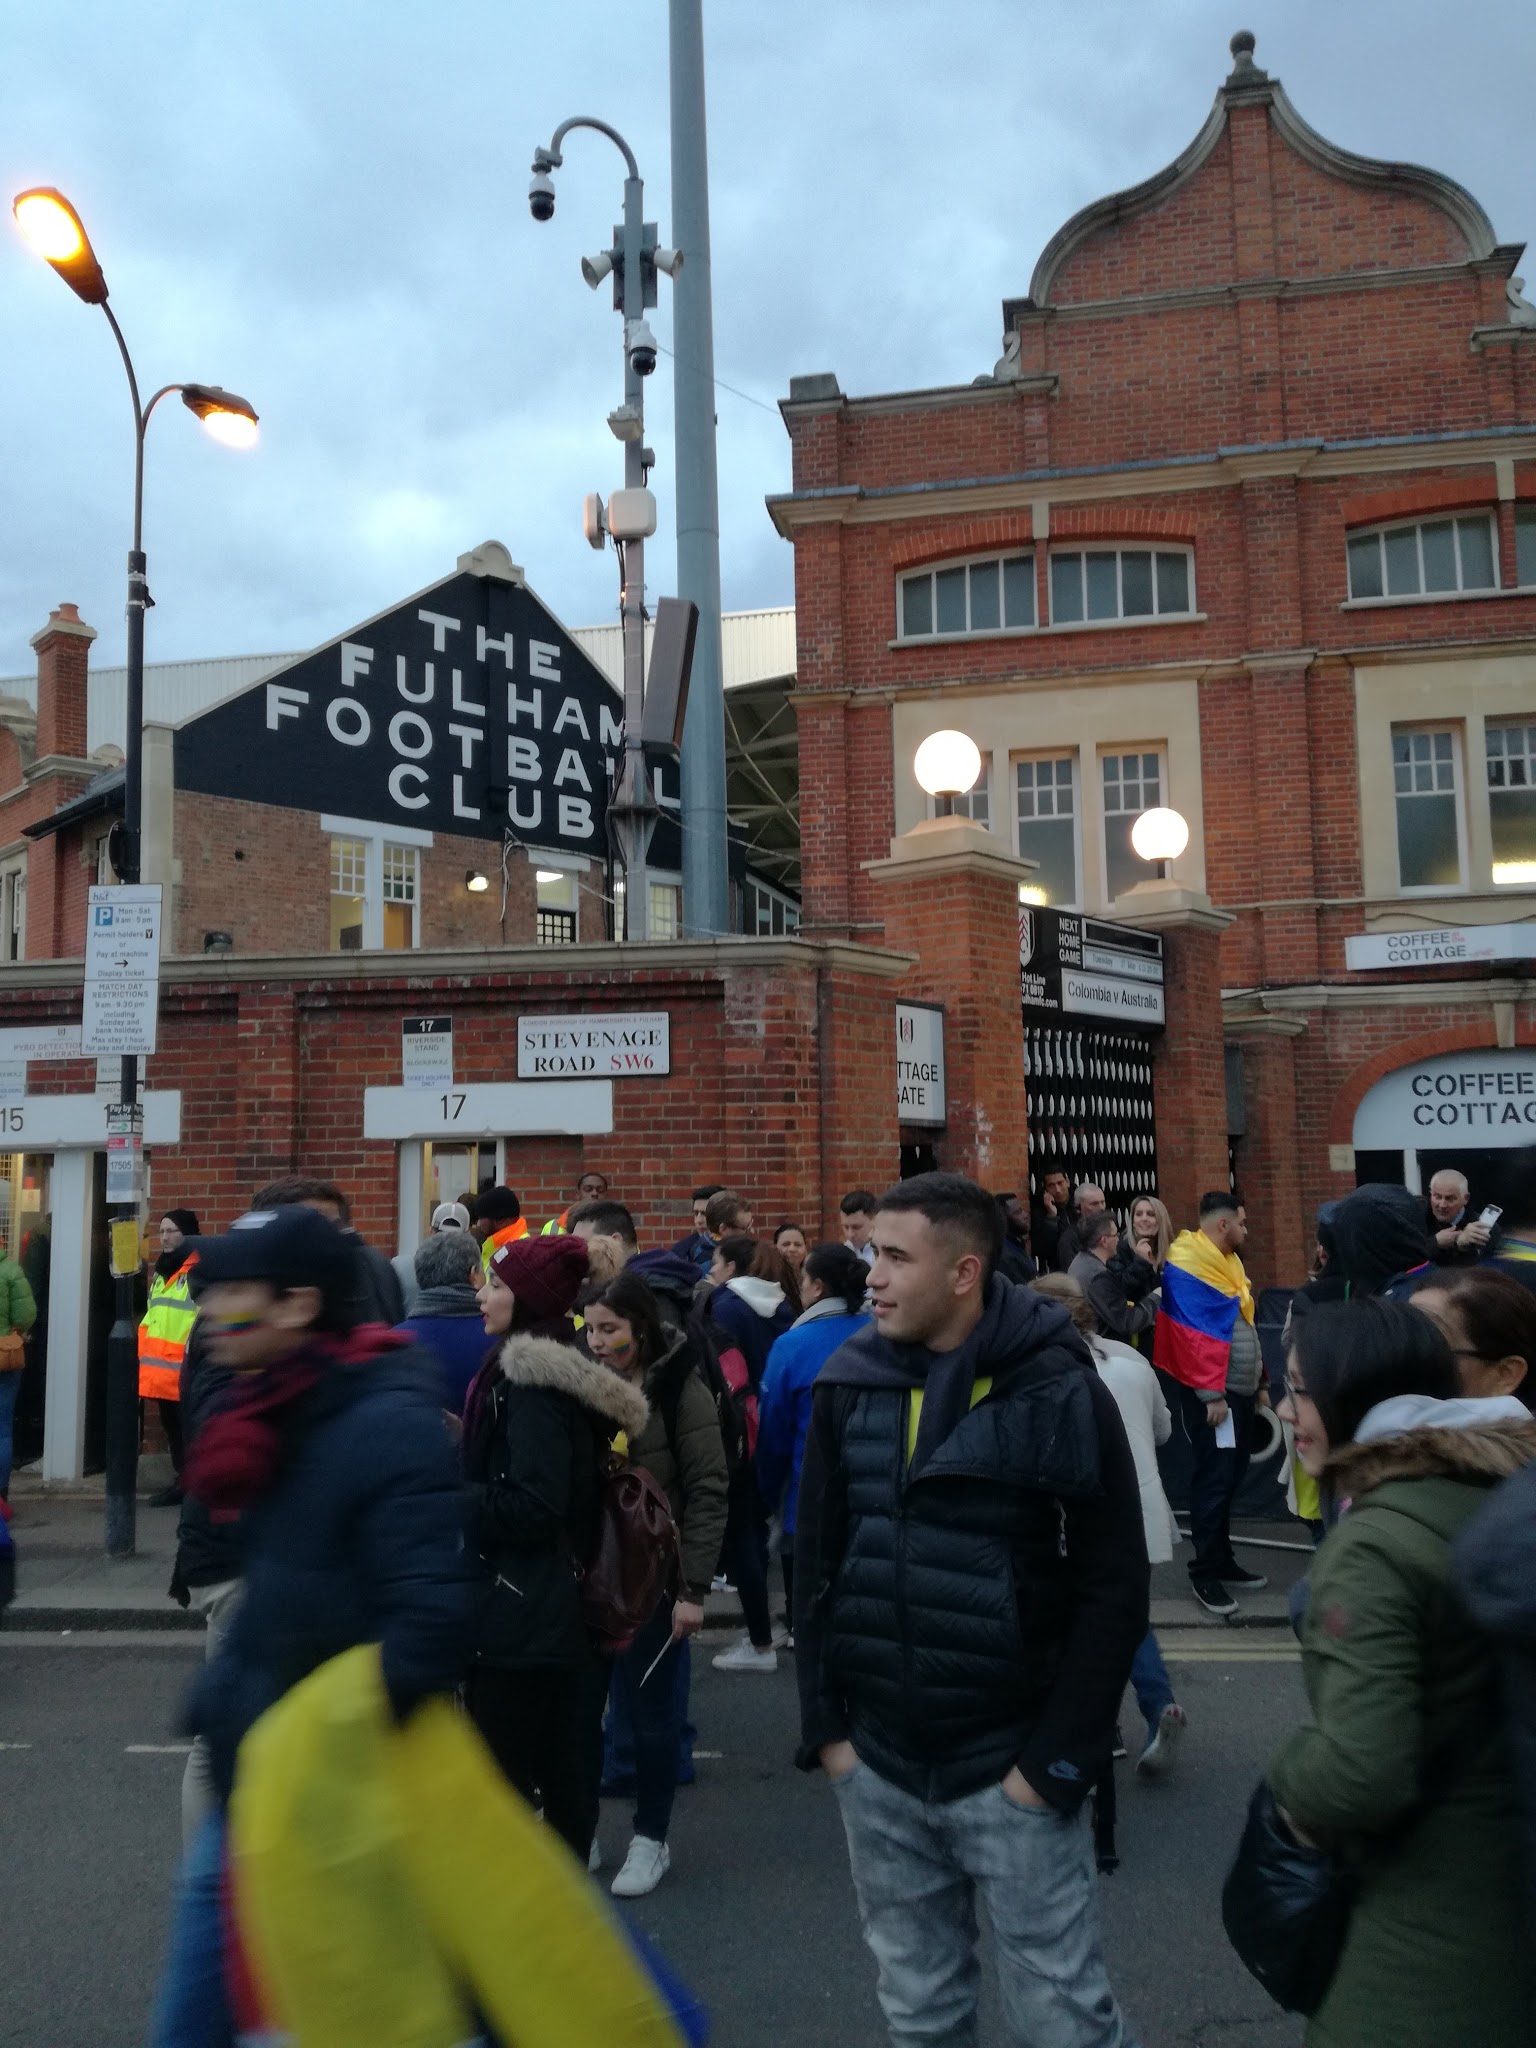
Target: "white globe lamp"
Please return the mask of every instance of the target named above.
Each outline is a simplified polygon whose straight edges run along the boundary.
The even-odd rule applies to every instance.
[[[969,736],[956,730],[942,730],[929,735],[917,748],[914,760],[914,773],[919,784],[930,797],[963,795],[974,787],[981,774],[982,760],[979,749]]]
[[[1186,849],[1190,836],[1188,822],[1178,811],[1164,806],[1145,810],[1136,818],[1131,831],[1131,840],[1134,851],[1141,859],[1150,863],[1161,863],[1177,859]]]

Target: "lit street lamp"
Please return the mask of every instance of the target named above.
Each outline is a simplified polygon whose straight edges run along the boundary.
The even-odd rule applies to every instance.
[[[1154,866],[1158,880],[1167,879],[1168,863],[1180,857],[1188,845],[1190,834],[1189,824],[1181,813],[1168,807],[1153,807],[1139,814],[1131,828],[1131,845],[1139,858]]]
[[[549,221],[555,210],[555,190],[551,172],[562,165],[561,143],[572,129],[587,128],[606,136],[622,154],[626,165],[623,218],[611,249],[582,260],[582,276],[593,291],[612,276],[614,303],[624,320],[624,399],[607,420],[624,450],[624,489],[612,495],[605,509],[598,498],[588,498],[585,522],[588,541],[599,549],[611,538],[619,558],[624,662],[624,761],[619,786],[608,807],[625,869],[625,938],[644,940],[648,935],[649,886],[646,860],[658,811],[645,762],[642,735],[645,683],[644,541],[656,531],[656,503],[646,484],[656,459],[644,439],[644,381],[657,367],[657,345],[644,313],[657,302],[657,271],[675,277],[683,262],[680,251],[657,247],[657,228],[643,221],[643,185],[633,151],[614,127],[593,117],[573,117],[556,128],[549,147],[535,150],[528,204],[535,221]]]
[[[952,815],[955,797],[966,794],[974,788],[982,772],[982,757],[976,743],[967,735],[955,729],[945,729],[929,735],[916,749],[913,765],[915,778],[926,793],[935,799],[935,809],[939,816]]]
[[[144,614],[150,603],[142,541],[143,465],[146,428],[159,400],[176,393],[216,439],[231,447],[248,448],[257,440],[258,416],[248,401],[217,386],[193,383],[164,385],[143,405],[135,371],[123,334],[108,302],[108,285],[80,218],[70,202],[54,188],[33,188],[15,198],[12,215],[29,242],[86,304],[101,306],[121,354],[129,385],[136,431],[132,544],[128,559],[127,650],[127,723],[124,771],[124,826],[121,858],[113,863],[122,882],[139,881],[142,820],[142,758]],[[133,1290],[135,1273],[115,1270],[127,1261],[114,1260],[115,1318],[108,1344],[105,1542],[110,1556],[131,1555],[135,1537],[135,1492],[138,1445],[137,1348]],[[129,1054],[122,1059],[121,1103],[131,1110],[138,1104],[138,1057]],[[137,1206],[127,1205],[116,1220],[137,1223]]]

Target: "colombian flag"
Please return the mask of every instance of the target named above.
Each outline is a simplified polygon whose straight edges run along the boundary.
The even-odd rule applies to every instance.
[[[1255,1310],[1246,1274],[1237,1255],[1221,1252],[1202,1232],[1184,1230],[1171,1246],[1163,1269],[1161,1305],[1154,1332],[1154,1364],[1176,1380],[1198,1391],[1220,1392],[1225,1388],[1232,1337],[1239,1312],[1252,1324]]]

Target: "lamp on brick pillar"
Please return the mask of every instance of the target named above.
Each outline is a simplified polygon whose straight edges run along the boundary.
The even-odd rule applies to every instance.
[[[993,1186],[1022,1184],[1028,1161],[1018,935],[1019,890],[1035,872],[1035,864],[1006,854],[988,831],[970,820],[952,815],[926,820],[891,841],[890,858],[864,865],[880,893],[886,946],[917,955],[917,962],[893,993],[943,1006],[947,1121],[936,1147],[941,1166]],[[945,744],[924,756],[919,778],[936,798],[972,787],[980,770],[979,753],[965,735],[933,735]]]
[[[186,382],[160,387],[145,404],[124,335],[108,302],[107,282],[77,211],[59,191],[46,187],[24,191],[13,203],[13,217],[29,243],[85,304],[99,306],[111,329],[126,372],[134,420],[135,452],[132,542],[128,558],[127,652],[123,849],[116,865],[122,883],[139,882],[142,827],[144,614],[151,604],[142,534],[144,448],[148,424],[160,400],[175,393],[215,439],[230,447],[249,448],[257,438],[257,414],[248,401],[217,386]],[[136,1273],[119,1271],[114,1258],[115,1318],[109,1338],[105,1427],[105,1544],[110,1556],[130,1556],[135,1544],[135,1495],[138,1449],[137,1349],[134,1292]],[[131,1113],[138,1103],[138,1057],[130,1052],[122,1060],[120,1102]],[[122,1206],[116,1221],[135,1221],[136,1205]]]

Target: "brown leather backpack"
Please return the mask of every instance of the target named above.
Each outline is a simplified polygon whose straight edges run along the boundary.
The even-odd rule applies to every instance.
[[[608,1450],[600,1459],[595,1537],[590,1555],[580,1573],[584,1623],[600,1653],[619,1656],[654,1616],[664,1597],[673,1590],[682,1568],[680,1536],[667,1496],[648,1472]]]

